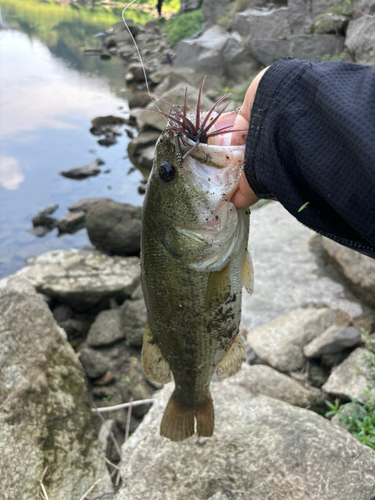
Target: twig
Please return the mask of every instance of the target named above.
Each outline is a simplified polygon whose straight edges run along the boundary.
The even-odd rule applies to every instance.
[[[118,452],[120,458],[121,460],[121,450],[113,433],[111,429],[109,428],[107,423],[104,418],[99,411],[98,414],[100,418],[105,425],[114,444],[117,452]],[[97,412],[99,409],[99,407],[98,409],[93,401],[92,400],[92,404],[93,404],[95,408],[93,410],[95,409]]]
[[[125,433],[124,443],[126,442],[129,436],[130,430],[131,416],[133,404],[133,398],[131,398],[129,404],[130,402],[130,406],[128,407],[127,418]],[[115,484],[116,488],[119,484],[120,480],[120,467],[118,468]]]
[[[85,500],[83,499],[87,498],[88,494],[95,488],[98,483],[102,481],[102,479],[98,479],[86,492],[80,499],[81,500]]]
[[[45,476],[48,469],[48,466],[46,466],[42,474],[41,478],[39,482],[39,485],[37,495],[38,500],[39,500],[40,496],[40,492],[43,482]]]
[[[127,408],[140,405],[154,403],[156,399],[144,399],[146,400],[141,400],[130,402],[108,407],[99,407],[101,408],[96,407],[91,409],[93,413],[100,413]]]
[[[121,468],[119,467],[111,462],[111,461],[108,460],[106,456],[105,458],[105,461],[111,466],[115,469],[118,470]]]
[[[49,500],[47,493],[43,484],[42,482],[41,485],[42,492],[45,498],[45,500]]]

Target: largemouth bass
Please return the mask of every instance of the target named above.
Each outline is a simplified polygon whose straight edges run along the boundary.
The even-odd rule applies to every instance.
[[[148,315],[148,322],[144,335],[142,353],[143,370],[149,379],[165,384],[174,378],[175,388],[162,419],[160,434],[174,441],[181,441],[195,434],[195,422],[198,436],[212,436],[214,428],[214,411],[209,386],[215,370],[220,380],[238,373],[246,357],[245,347],[239,334],[242,286],[252,293],[253,275],[251,258],[247,248],[249,231],[249,209],[237,209],[230,200],[237,188],[243,164],[244,146],[230,146],[230,134],[236,113],[218,114],[211,109],[208,113],[200,113],[201,85],[196,113],[187,112],[186,105],[181,109],[173,106],[169,125],[159,138],[143,206],[141,260],[143,289]]]

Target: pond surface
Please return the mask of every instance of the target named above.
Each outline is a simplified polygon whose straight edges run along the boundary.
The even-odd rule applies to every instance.
[[[57,229],[40,239],[26,231],[32,228],[32,218],[46,207],[56,204],[60,206],[53,216],[58,218],[68,211],[67,207],[85,197],[109,197],[118,201],[139,205],[143,201],[137,190],[143,175],[133,168],[125,153],[129,139],[125,133],[118,138],[118,143],[108,148],[98,145],[97,138],[89,132],[92,119],[98,116],[115,115],[125,117],[128,110],[127,96],[124,83],[125,65],[119,60],[101,61],[98,57],[83,56],[84,48],[101,47],[101,39],[91,37],[96,33],[107,29],[121,18],[121,9],[112,9],[66,6],[56,4],[40,3],[36,0],[0,0],[2,28],[0,32],[0,240],[0,277],[10,274],[25,265],[24,259],[53,249],[66,248],[80,248],[90,243],[85,230],[57,237]],[[58,172],[86,164],[98,157],[105,162],[98,176],[79,181],[61,177]],[[135,20],[145,21],[151,16],[139,11],[134,11]]]

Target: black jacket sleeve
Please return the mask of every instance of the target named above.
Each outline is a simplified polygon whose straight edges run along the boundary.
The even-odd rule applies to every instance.
[[[270,67],[262,78],[258,87],[252,111],[245,153],[245,173],[249,184],[259,198],[275,198],[301,222],[316,231],[340,243],[375,258],[375,68],[342,62],[323,63],[290,59],[282,59]]]

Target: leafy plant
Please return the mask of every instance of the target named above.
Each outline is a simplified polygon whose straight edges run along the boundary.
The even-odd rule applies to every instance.
[[[368,391],[367,392],[368,400],[362,405],[356,400],[352,400],[352,402],[340,405],[340,400],[336,398],[335,403],[333,403],[326,401],[327,406],[331,409],[324,415],[328,418],[338,415],[341,426],[351,433],[357,440],[375,450],[375,396]]]
[[[342,61],[343,57],[343,52],[337,55],[326,54],[321,57],[320,60],[322,62],[340,61]]]
[[[180,14],[173,16],[167,21],[163,24],[167,33],[167,38],[169,43],[172,47],[176,45],[182,40],[191,36],[197,32],[202,28],[204,22],[204,18],[203,13],[201,9],[198,9],[191,12]]]

